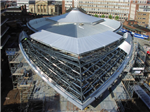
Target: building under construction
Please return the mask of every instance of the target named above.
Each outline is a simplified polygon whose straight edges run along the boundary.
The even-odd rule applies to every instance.
[[[144,71],[145,53],[144,49],[127,33],[123,35],[116,34],[122,26],[120,22],[113,20],[97,18],[82,13],[78,10],[73,8],[73,10],[65,14],[58,16],[47,18],[33,19],[27,24],[30,29],[36,33],[28,35],[24,32],[21,33],[19,37],[19,44],[20,50],[26,61],[31,67],[35,73],[39,75],[40,77],[36,83],[42,82],[39,80],[41,79],[48,84],[47,89],[45,92],[49,91],[49,87],[51,87],[57,92],[80,109],[84,109],[86,107],[94,101],[96,101],[100,98],[104,100],[101,105],[101,109],[97,106],[98,110],[104,109],[108,111],[117,111],[118,106],[122,112],[124,111],[121,100],[131,99],[133,95],[133,88],[135,79],[142,82],[146,77],[143,74]],[[28,99],[31,101],[24,101],[28,103],[28,107],[33,107],[34,103],[31,103],[33,99],[35,100],[41,94],[34,95],[39,89],[34,87],[35,83],[33,83],[32,77],[28,77],[32,74],[27,68],[23,70],[26,75],[18,76],[19,74],[13,76],[14,87],[17,86],[17,88],[26,87],[21,85],[23,84],[27,85],[30,84],[29,88],[21,89],[21,95],[27,97],[24,99]],[[112,91],[115,91],[114,99],[110,98]],[[45,100],[43,100],[41,104],[46,107]],[[114,86],[120,81],[121,81],[116,88]],[[16,85],[15,79],[19,77]],[[64,102],[59,104],[64,106]],[[45,97],[44,96],[43,92],[41,98]],[[18,66],[23,66],[22,64],[18,64]],[[25,100],[21,100],[22,102]],[[109,105],[108,107],[105,105]]]

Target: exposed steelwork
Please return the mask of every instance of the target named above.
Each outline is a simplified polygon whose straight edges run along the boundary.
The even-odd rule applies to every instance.
[[[64,44],[65,48],[54,47],[53,44],[46,44],[54,42],[53,37],[48,37],[51,38],[49,42],[45,43],[40,36],[37,38],[32,38],[32,36],[38,36],[38,32],[30,36],[28,36],[24,31],[20,35],[19,43],[20,49],[24,57],[36,73],[46,82],[59,93],[79,108],[83,109],[87,106],[103,93],[118,77],[122,72],[128,63],[131,57],[133,49],[133,42],[131,36],[127,33],[122,37],[120,36],[116,39],[115,35],[119,36],[113,32],[113,36],[110,38],[113,40],[109,43],[105,42],[107,37],[103,38],[107,35],[102,35],[102,41],[105,41],[104,46],[96,44],[97,49],[94,48],[90,50],[84,50],[82,53],[70,52]],[[103,23],[98,23],[110,28],[112,33],[115,29],[115,27],[113,28],[107,25],[107,21],[101,22]],[[88,42],[82,42],[85,44],[89,43],[88,37],[89,36],[79,38],[84,38],[83,40]],[[76,38],[70,37],[65,37],[63,34],[61,38],[67,38],[65,41],[68,41],[68,38],[73,40]],[[105,34],[106,30],[105,28],[105,32],[101,32],[96,38],[98,38],[101,34]],[[57,34],[58,38],[62,34]],[[74,48],[69,43],[68,46]],[[91,44],[93,46],[96,41]],[[44,25],[40,27],[42,27],[46,24],[44,22]],[[118,25],[117,28],[121,28]],[[97,23],[94,27],[96,28]],[[39,33],[41,35],[43,33]]]
[[[62,91],[71,96],[76,102],[80,102],[82,104],[88,101],[91,97],[92,96],[97,93],[98,90],[102,89],[103,86],[109,82],[106,81],[110,80],[117,71],[122,65],[127,55],[127,53],[118,47],[117,46],[123,42],[119,43],[113,44],[113,47],[108,46],[108,47],[98,50],[90,52],[80,56],[81,57],[75,57],[70,54],[65,53],[60,51],[61,50],[54,49],[50,47],[36,41],[30,38],[25,38],[21,40],[20,46],[21,44],[23,49],[22,49],[29,60],[33,62],[36,67],[40,69],[45,75],[53,80],[53,85],[57,86]]]

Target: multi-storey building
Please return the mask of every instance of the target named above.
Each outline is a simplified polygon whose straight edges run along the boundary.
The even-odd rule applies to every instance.
[[[118,16],[120,20],[121,19],[127,19],[128,17],[129,12],[130,2],[129,0],[79,0],[78,2],[78,6],[83,8],[83,9],[87,11],[88,14],[94,15],[96,14],[101,17],[103,15],[107,18],[110,16],[108,15],[112,15],[112,18],[116,18],[114,17]]]
[[[41,1],[37,0],[33,1],[30,1],[29,4],[29,11],[33,13],[40,14],[48,15],[49,14],[54,14],[55,12],[55,5],[52,4],[51,1],[45,0]]]
[[[17,0],[17,6],[18,6],[26,5],[26,9],[28,13],[29,11],[29,0]]]
[[[149,19],[149,15],[150,7],[149,9],[150,1],[150,0],[89,0],[63,0],[64,3],[62,3],[62,10],[64,14],[66,9],[67,10],[71,7],[78,7],[76,6],[83,8],[88,14],[95,15],[95,14],[99,16],[100,18],[103,14],[103,17],[108,18],[109,18],[110,14],[114,20],[116,16],[118,16],[120,20],[126,20],[124,19],[133,20],[139,21],[139,25],[146,26],[148,26],[150,20]],[[142,15],[145,16],[144,19],[142,19],[138,16]]]
[[[72,8],[72,0],[65,0],[65,5],[67,11],[71,6]]]
[[[7,7],[13,6],[17,6],[16,0],[4,0],[5,4],[6,2]]]
[[[148,12],[141,11],[137,11],[136,18],[135,20],[139,22],[137,23],[141,26],[150,27],[150,11]]]
[[[138,1],[132,0],[131,3],[129,17],[128,19],[131,20],[136,20],[138,23],[138,25],[146,27],[150,27],[150,0],[141,0],[143,1],[139,0]]]
[[[26,10],[26,5],[22,6],[21,7],[19,6],[14,6],[8,7],[5,13],[6,17],[9,18],[10,21],[14,20],[21,21],[24,23],[25,23],[33,17],[29,15]]]

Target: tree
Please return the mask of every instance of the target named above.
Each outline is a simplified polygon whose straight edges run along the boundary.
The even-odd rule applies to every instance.
[[[119,16],[117,16],[116,15],[115,20],[118,20],[119,18]]]
[[[109,19],[112,19],[112,15],[109,15]]]
[[[98,15],[96,14],[93,16],[98,17]]]
[[[101,17],[101,18],[105,18],[105,17],[104,13]]]

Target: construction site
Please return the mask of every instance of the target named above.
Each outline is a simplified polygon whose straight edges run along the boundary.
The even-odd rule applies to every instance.
[[[134,54],[131,61],[126,67],[119,77],[103,94],[87,107],[83,110],[81,110],[59,94],[44,81],[34,72],[25,60],[23,56],[18,48],[11,48],[6,50],[6,53],[8,57],[10,69],[11,71],[11,76],[13,88],[8,94],[4,103],[4,107],[1,112],[6,112],[10,111],[15,112],[21,111],[19,112],[73,112],[71,111],[78,112],[111,112],[115,112],[116,110],[122,112],[131,112],[129,111],[136,112],[149,112],[150,107],[150,84],[150,77],[149,79],[150,73],[150,56],[145,54],[145,52],[149,47],[145,45],[144,47],[137,43],[136,39],[134,50]],[[138,67],[143,68],[145,69],[141,69],[140,72],[136,70]]]
[[[9,77],[2,76],[2,93],[2,112],[132,112],[150,112],[150,55],[146,53],[150,48],[150,42],[145,40],[138,39],[129,34],[128,32],[123,34],[117,34],[123,25],[119,22],[114,20],[93,17],[80,12],[76,7],[69,12],[63,15],[53,17],[33,19],[26,24],[30,32],[22,31],[17,38],[18,47],[8,48],[6,50],[6,56],[8,59],[9,66],[7,70],[11,72]],[[6,93],[5,89],[10,89]]]

